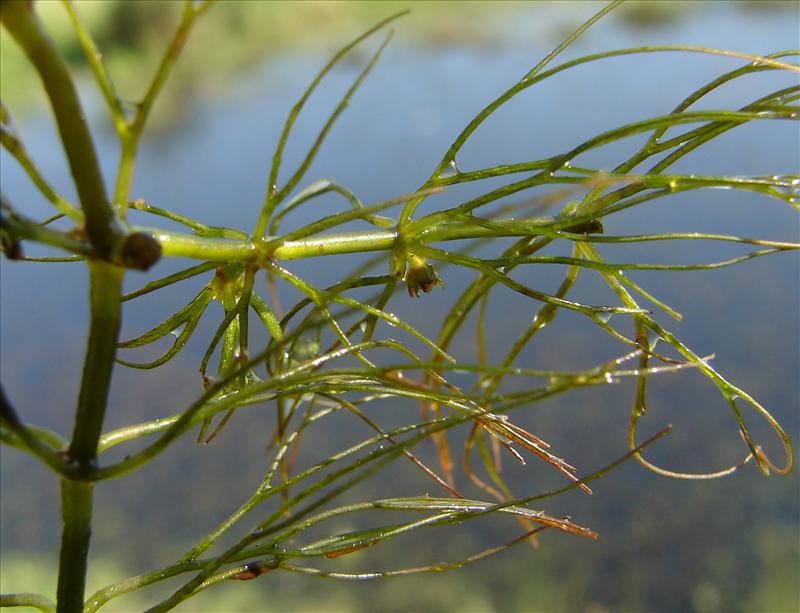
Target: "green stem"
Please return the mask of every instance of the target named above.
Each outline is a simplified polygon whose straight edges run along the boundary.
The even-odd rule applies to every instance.
[[[26,149],[17,136],[4,126],[0,126],[0,141],[5,149],[14,157],[43,196],[49,201],[64,215],[69,217],[77,223],[83,224],[83,214],[63,197],[56,193],[46,180],[42,176],[28,154]]]
[[[191,1],[185,1],[180,23],[174,34],[169,46],[160,63],[144,97],[138,106],[136,114],[132,121],[122,128],[118,127],[121,146],[121,153],[114,193],[114,203],[119,209],[122,215],[126,214],[135,166],[139,140],[156,99],[187,41],[189,32],[196,18],[206,11],[211,4],[211,0],[196,4]]]
[[[88,264],[90,275],[90,296],[91,322],[72,440],[68,454],[69,459],[74,462],[79,473],[90,473],[95,466],[98,444],[106,408],[120,325],[121,303],[121,286],[124,270],[102,262],[90,260]],[[62,533],[57,600],[59,612],[81,612],[83,605],[91,524],[93,483],[77,482],[64,479],[62,483]]]
[[[22,606],[34,608],[45,613],[55,613],[56,609],[55,605],[50,599],[38,594],[32,593],[16,593],[14,594],[0,594],[0,607],[15,607]]]
[[[96,255],[89,242],[78,240],[63,232],[49,228],[25,217],[18,213],[4,197],[0,196],[0,229],[6,232],[15,239],[25,239],[54,247],[75,254],[86,256]]]
[[[138,134],[128,131],[121,135],[120,160],[118,164],[118,170],[114,190],[113,201],[120,211],[125,211],[127,207],[128,199],[131,189],[138,145]]]
[[[90,273],[90,293],[91,323],[73,434],[69,454],[82,470],[90,470],[94,465],[106,407],[107,399],[116,352],[120,325],[121,305],[121,283],[124,270],[102,262],[90,260],[88,265]]]
[[[88,29],[80,18],[73,0],[61,0],[69,16],[74,30],[83,49],[90,68],[110,111],[115,128],[121,139],[128,131],[128,127],[123,109],[112,80],[107,68],[103,60],[103,55],[97,47]]]
[[[212,262],[252,262],[268,256],[276,260],[292,260],[327,255],[391,250],[398,243],[398,232],[393,229],[322,234],[296,240],[282,240],[268,236],[264,243],[245,240],[209,238],[152,228],[136,227],[134,231],[152,233],[161,246],[163,257],[185,257]],[[591,215],[571,218],[527,218],[434,222],[428,223],[427,218],[422,218],[410,226],[414,241],[421,244],[458,240],[499,237],[527,237],[540,236],[559,237],[561,233],[583,232],[581,221],[592,222]],[[705,238],[717,240],[731,240],[774,247],[796,248],[796,244],[704,234],[654,234],[652,240],[667,240],[675,238]],[[575,241],[621,242],[630,237],[614,237],[610,239],[594,234],[589,237],[579,234],[568,238]],[[265,253],[262,246],[268,243],[278,243],[275,248]],[[34,236],[20,235],[37,240]],[[636,240],[647,240],[644,236]]]
[[[115,239],[113,210],[109,206],[93,143],[77,93],[65,62],[44,30],[34,12],[32,3],[22,0],[3,1],[0,15],[2,22],[20,46],[39,74],[52,108],[85,218],[87,232],[93,245],[101,256],[106,257],[111,254]]]
[[[57,613],[77,613],[83,610],[84,593],[87,569],[89,542],[91,533],[92,500],[93,484],[62,480],[61,485],[62,520],[62,534],[57,595]]]
[[[60,474],[67,475],[72,467],[63,458],[61,451],[66,445],[56,433],[44,429],[27,426],[19,418],[16,411],[6,396],[5,392],[0,385],[0,423],[3,427],[2,434],[2,441],[28,451],[32,453]]]
[[[290,260],[327,255],[390,250],[396,245],[399,236],[395,230],[372,230],[324,234],[296,240],[279,241],[268,236],[267,242],[276,241],[279,245],[265,254],[260,245],[249,240],[211,239],[169,231],[142,227],[135,230],[153,234],[162,247],[162,255],[166,257],[186,257],[208,261],[254,261],[262,257],[269,257],[278,260]],[[471,222],[454,222],[437,224],[429,230],[420,230],[414,241],[423,243],[489,237],[549,235],[568,228],[575,220],[533,219],[493,220],[493,227],[488,228]]]

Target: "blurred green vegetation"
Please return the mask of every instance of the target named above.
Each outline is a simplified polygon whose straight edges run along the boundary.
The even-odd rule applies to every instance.
[[[345,39],[394,12],[411,9],[400,31],[401,38],[427,47],[507,45],[516,34],[505,29],[510,12],[553,9],[553,1],[519,2],[477,0],[465,3],[454,0],[424,2],[403,0],[297,1],[289,0],[219,0],[212,9],[212,18],[201,20],[157,105],[154,118],[157,128],[180,116],[192,99],[200,95],[220,95],[231,77],[245,73],[269,55],[281,53],[313,53],[332,48]],[[181,13],[181,0],[74,0],[80,14],[94,37],[123,99],[133,103],[150,80]],[[5,103],[19,114],[46,107],[33,72],[5,29],[0,35],[0,88]],[[714,2],[649,1],[630,1],[613,17],[634,28],[669,26]],[[70,64],[89,78],[86,61],[63,5],[55,0],[40,1],[39,12],[49,32]],[[580,18],[582,2],[556,3],[563,20],[552,28],[553,45],[575,28]],[[789,1],[732,2],[743,10],[757,11],[776,10],[796,12],[797,3]]]
[[[783,532],[761,531],[755,538],[763,545],[756,559],[741,560],[754,566],[763,566],[761,574],[737,573],[740,581],[735,585],[721,575],[732,575],[723,568],[707,576],[696,576],[690,602],[676,609],[669,597],[658,602],[645,598],[646,585],[661,581],[666,595],[670,588],[672,578],[658,575],[658,566],[648,563],[659,555],[654,551],[637,565],[630,565],[629,581],[624,585],[602,585],[608,568],[616,562],[603,556],[597,543],[574,547],[563,538],[543,538],[537,551],[528,555],[529,562],[524,565],[512,564],[512,555],[481,563],[460,572],[443,573],[422,581],[418,577],[398,578],[358,584],[308,578],[284,573],[250,582],[231,582],[203,592],[175,610],[187,612],[219,613],[226,611],[270,613],[284,611],[310,612],[431,611],[493,612],[518,611],[527,613],[561,611],[591,611],[597,613],[616,610],[777,613],[797,612],[796,570],[797,566],[796,530],[784,528]],[[32,591],[47,595],[55,595],[55,557],[19,552],[7,552],[0,567],[0,584],[3,592]],[[86,594],[136,572],[125,561],[103,554],[94,557]],[[125,612],[142,610],[158,594],[165,597],[175,585],[171,584],[134,592],[109,603],[102,611]],[[622,603],[606,599],[610,590],[625,596]],[[353,559],[354,570],[377,562]],[[697,572],[694,565],[682,568],[685,573]],[[725,559],[716,559],[715,566],[725,567]],[[650,534],[659,528],[648,520]],[[594,555],[584,555],[594,548]]]
[[[399,0],[304,1],[280,0],[219,0],[212,9],[211,18],[201,20],[155,109],[154,122],[158,128],[181,116],[194,98],[223,94],[229,78],[245,73],[267,56],[280,53],[313,53],[335,47],[343,40],[394,12],[410,9],[401,29],[401,37],[415,44],[432,47],[463,46],[487,46],[505,44],[515,35],[503,27],[510,12],[548,9],[549,2],[517,2],[478,0],[466,3],[451,0],[430,2]],[[151,79],[181,13],[181,0],[74,0],[78,11],[97,43],[123,100],[134,103]],[[46,107],[33,71],[4,28],[0,36],[0,88],[5,103],[18,115]],[[61,1],[41,1],[38,12],[57,45],[80,76],[90,79],[84,55]],[[694,2],[632,2],[619,11],[619,18],[632,27],[666,25],[697,9]],[[564,20],[552,30],[553,45],[575,28],[580,17],[580,3],[558,3]]]
[[[176,71],[159,102],[156,121],[161,123],[180,114],[183,106],[198,94],[222,94],[228,78],[247,71],[266,56],[276,53],[312,53],[329,48],[392,13],[411,8],[413,13],[407,18],[402,34],[413,37],[415,44],[438,45],[461,44],[478,45],[491,44],[493,17],[527,6],[519,3],[477,1],[464,5],[458,2],[356,1],[305,2],[224,0],[212,7],[212,18],[200,20]],[[136,100],[150,80],[179,19],[182,1],[75,0],[78,11],[96,41],[123,100]],[[3,30],[0,39],[2,58],[0,82],[4,100],[11,108],[43,108],[44,99],[38,88],[33,72],[7,32]],[[39,12],[50,34],[70,64],[79,71],[86,68],[86,60],[66,12],[59,1],[40,2]]]

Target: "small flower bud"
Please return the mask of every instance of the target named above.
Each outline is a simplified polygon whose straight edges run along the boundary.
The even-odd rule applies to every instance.
[[[126,236],[123,242],[120,253],[120,258],[121,264],[127,268],[146,271],[161,258],[161,246],[157,240],[151,235],[143,232],[138,232]]]
[[[437,285],[444,286],[434,266],[428,263],[425,259],[418,256],[410,255],[408,259],[409,263],[409,267],[405,276],[408,292],[410,297],[418,297],[421,289],[424,293],[428,293]]]

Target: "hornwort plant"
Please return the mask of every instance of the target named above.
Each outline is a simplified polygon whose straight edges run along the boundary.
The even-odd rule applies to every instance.
[[[799,85],[763,93],[741,108],[695,111],[694,104],[727,83],[767,70],[799,74],[795,50],[759,56],[699,47],[655,46],[608,51],[558,63],[559,54],[620,2],[607,5],[471,119],[418,190],[366,205],[352,191],[328,179],[305,183],[305,174],[331,129],[390,41],[388,34],[334,108],[303,160],[279,182],[285,145],[306,102],[331,69],[349,53],[403,14],[392,15],[345,46],[323,67],[288,114],[268,174],[266,191],[250,231],[208,226],[137,198],[131,189],[139,142],[154,104],[196,20],[210,9],[211,0],[185,1],[180,23],[144,96],[129,115],[91,37],[70,0],[63,0],[119,138],[120,154],[114,185],[109,195],[70,72],[40,23],[33,2],[10,0],[2,3],[2,22],[37,71],[49,100],[80,202],[74,203],[54,191],[31,160],[6,108],[2,106],[2,143],[58,213],[39,221],[2,196],[2,249],[12,261],[83,262],[88,271],[90,324],[73,432],[69,438],[24,420],[24,411],[2,392],[2,441],[45,463],[60,480],[62,536],[56,601],[31,593],[2,595],[2,605],[29,605],[44,611],[94,611],[118,596],[161,581],[179,581],[173,594],[148,610],[161,612],[222,581],[253,579],[278,569],[344,579],[366,579],[455,568],[516,545],[547,529],[595,539],[593,530],[546,512],[544,500],[575,488],[590,492],[589,484],[629,459],[665,476],[689,479],[727,476],[750,461],[764,474],[790,472],[793,458],[787,435],[766,409],[656,320],[655,311],[680,320],[679,314],[628,277],[628,270],[709,270],[800,247],[793,243],[706,233],[603,234],[603,218],[667,195],[710,188],[752,191],[797,209],[798,176],[700,176],[670,172],[674,163],[728,131],[751,122],[798,120]],[[253,405],[274,414],[276,424],[264,476],[249,498],[180,558],[154,571],[119,581],[87,596],[85,592],[94,487],[139,469],[197,427],[200,441],[209,442],[236,411]],[[702,86],[665,114],[612,129],[549,158],[479,169],[458,168],[455,157],[480,125],[513,97],[566,70],[614,57],[667,52],[733,57],[737,66]],[[737,423],[747,455],[726,470],[688,475],[652,464],[642,452],[669,431],[669,425],[642,441],[636,429],[646,410],[646,386],[652,375],[687,368],[697,369],[717,388]],[[512,410],[585,386],[603,386],[623,378],[635,380],[626,453],[612,464],[581,476],[546,442],[509,419]],[[225,310],[201,362],[197,401],[181,409],[165,404],[162,418],[104,432],[108,392],[114,368],[154,369],[178,354],[214,300]],[[507,542],[459,560],[412,568],[343,572],[328,569],[329,562],[417,530],[458,524],[492,514],[506,514],[519,520],[523,531]],[[515,365],[522,350],[564,309],[581,314],[621,344],[620,358],[583,371],[533,370]],[[727,260],[685,265],[608,262],[603,245],[651,241],[725,241],[756,249]],[[201,274],[209,281],[185,306],[136,339],[120,339],[122,304]],[[471,283],[452,300],[433,339],[387,311],[390,300],[420,299],[442,282],[450,266],[475,271]],[[486,360],[486,307],[492,293],[504,288],[531,299],[538,308],[497,364]],[[405,492],[395,498],[342,502],[347,491],[398,460],[422,471],[438,495]],[[502,479],[498,458],[505,453],[523,462],[523,455],[535,456],[565,477],[565,485],[557,490],[516,496]],[[326,457],[302,445],[302,434],[338,413],[350,414],[373,432]],[[316,286],[292,272],[292,259],[364,252],[363,264],[328,287]],[[575,164],[579,154],[638,135],[647,139],[635,153],[607,171]],[[460,204],[417,216],[420,204],[453,185],[503,178],[506,182]],[[345,209],[286,233],[280,227],[286,214],[330,192],[340,195]],[[196,259],[197,265],[124,294],[121,288],[126,272],[148,270],[164,257]],[[769,423],[783,445],[786,460],[778,467],[752,438],[743,411],[747,407]],[[370,410],[375,400],[395,397],[422,409],[401,426],[384,430]],[[581,273],[598,275],[619,299],[614,305],[585,304],[570,297]],[[551,295],[515,279],[514,270],[531,265],[562,266],[564,279]],[[470,315],[476,316],[475,362],[457,361],[448,351]],[[146,364],[130,361],[125,352],[171,335],[176,338],[163,356]],[[467,495],[454,467],[451,429],[464,429],[463,473],[474,493]],[[362,523],[358,530],[310,538],[309,533],[344,515]],[[284,311],[276,301],[278,282],[296,288],[304,298]],[[65,257],[25,257],[25,242],[63,249]],[[168,219],[187,228],[183,233],[139,224],[144,217]],[[251,328],[261,325],[270,336],[265,346],[253,346]],[[335,231],[337,226],[356,220],[371,224],[369,231]],[[571,256],[545,255],[547,246],[569,244]],[[223,547],[219,538],[246,525],[244,536]],[[118,461],[105,460],[106,451],[120,445],[129,449]],[[542,217],[544,206],[570,199],[558,213]],[[426,440],[436,446],[432,461],[416,448]],[[258,294],[257,279],[267,277],[267,297]],[[368,300],[354,297],[360,287],[374,291]],[[632,334],[621,329],[620,321],[630,321]]]

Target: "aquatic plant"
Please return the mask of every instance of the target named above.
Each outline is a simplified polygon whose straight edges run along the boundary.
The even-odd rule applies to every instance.
[[[668,477],[701,479],[725,476],[751,462],[765,474],[790,472],[793,461],[789,438],[767,410],[659,321],[662,314],[680,321],[681,315],[628,276],[631,270],[711,270],[800,247],[789,242],[700,232],[606,235],[603,219],[681,191],[721,188],[754,192],[798,209],[799,175],[711,176],[672,172],[674,163],[726,132],[749,123],[798,120],[798,84],[763,92],[739,109],[694,110],[696,103],[727,83],[764,71],[800,72],[795,50],[760,56],[700,47],[654,46],[607,51],[557,63],[561,53],[620,2],[608,4],[481,111],[463,129],[421,186],[377,203],[364,203],[349,189],[328,179],[306,182],[306,174],[338,117],[376,64],[392,35],[388,33],[339,100],[297,168],[281,173],[287,142],[310,95],[343,58],[403,14],[392,15],[338,50],[287,114],[251,231],[206,225],[136,197],[132,185],[139,143],[154,104],[194,25],[213,2],[186,0],[179,24],[146,93],[132,109],[121,99],[93,39],[70,0],[64,2],[119,139],[120,153],[114,186],[109,196],[72,76],[38,19],[33,3],[13,0],[2,3],[2,23],[31,61],[47,93],[77,192],[78,204],[57,193],[37,169],[3,104],[2,143],[58,213],[39,221],[2,196],[2,250],[9,260],[85,263],[89,277],[91,322],[71,437],[25,421],[24,414],[2,391],[2,441],[39,458],[61,481],[62,544],[56,601],[34,594],[4,595],[1,603],[62,611],[97,610],[113,598],[164,580],[184,581],[173,594],[149,609],[161,612],[222,581],[252,579],[280,570],[344,579],[370,579],[456,568],[530,540],[546,529],[594,539],[593,530],[545,510],[546,499],[576,488],[591,493],[588,485],[629,459]],[[275,414],[270,461],[254,493],[178,560],[103,588],[86,599],[85,590],[94,488],[152,462],[180,437],[199,427],[198,442],[210,443],[238,410],[258,406]],[[492,114],[517,95],[564,71],[610,58],[669,52],[727,56],[738,65],[692,92],[665,114],[609,130],[548,158],[477,169],[461,168],[456,159],[462,148]],[[647,382],[655,375],[690,368],[701,372],[725,400],[742,436],[743,456],[726,468],[694,474],[658,466],[644,456],[645,449],[669,432],[669,424],[643,440],[636,431],[647,410]],[[634,380],[626,453],[609,465],[581,475],[543,439],[511,420],[514,411],[578,388],[609,385],[625,377]],[[190,406],[150,421],[103,431],[113,368],[151,369],[166,363],[183,349],[214,301],[225,309],[199,366],[202,392]],[[330,562],[422,529],[457,525],[493,514],[514,516],[524,528],[507,542],[458,560],[417,567],[346,572],[329,568]],[[584,370],[537,370],[518,366],[518,356],[563,309],[578,313],[620,344],[620,357]],[[688,264],[648,264],[607,260],[603,245],[646,244],[653,241],[721,241],[754,250],[726,260]],[[201,275],[209,280],[182,308],[136,338],[121,340],[122,304]],[[487,358],[488,307],[491,297],[507,290],[528,298],[537,309],[496,364]],[[471,283],[454,297],[435,334],[425,334],[387,309],[392,300],[429,301],[454,267],[474,271]],[[352,502],[344,499],[357,485],[403,458],[426,476],[439,495],[400,491],[393,497]],[[499,459],[504,453],[520,462],[533,456],[565,477],[564,487],[520,496],[504,481]],[[339,414],[350,414],[373,433],[323,457],[303,443],[303,433]],[[346,253],[367,253],[361,264],[323,288],[294,273],[291,260]],[[341,197],[345,208],[289,232],[280,226],[288,214],[331,192]],[[198,264],[123,294],[122,281],[128,271],[147,271],[167,257],[192,258]],[[647,137],[640,148],[608,171],[583,165],[580,155],[637,136]],[[785,462],[777,466],[752,437],[743,410],[746,406],[773,427],[785,451]],[[596,274],[616,295],[617,304],[588,304],[570,297],[580,274]],[[399,427],[384,428],[369,409],[385,397],[401,399],[421,409]],[[536,265],[563,267],[563,281],[552,295],[521,280],[514,272]],[[416,214],[451,186],[485,182],[493,185],[468,200]],[[451,346],[475,317],[475,360],[457,359]],[[173,337],[170,348],[156,360],[136,362],[128,351]],[[350,518],[361,528],[308,538],[341,516]],[[67,252],[64,257],[26,257],[26,243],[39,243]],[[285,310],[277,299],[277,284],[287,283],[304,297]],[[466,430],[460,471],[455,468],[452,430]],[[179,223],[183,232],[136,222],[144,218]],[[262,325],[270,340],[263,346],[253,346],[253,327]],[[245,535],[222,547],[222,537],[245,525]],[[108,449],[125,445],[126,456],[107,461]],[[548,248],[567,244],[570,255],[546,255]],[[434,458],[419,450],[426,440],[434,443]],[[366,230],[340,229],[353,221],[366,222]],[[260,295],[257,280],[264,275],[266,294]]]

